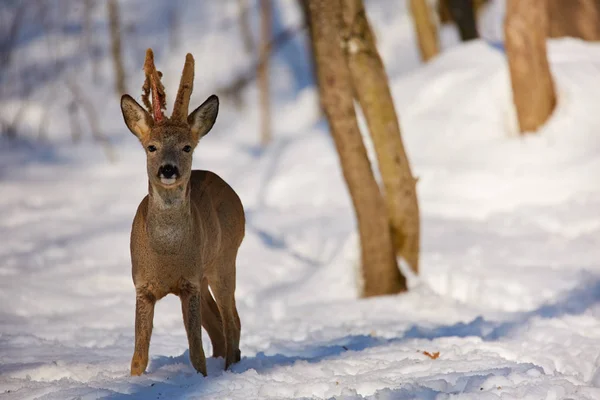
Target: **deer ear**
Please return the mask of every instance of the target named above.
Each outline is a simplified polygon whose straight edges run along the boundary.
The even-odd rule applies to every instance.
[[[153,120],[147,111],[143,108],[129,95],[126,94],[121,97],[121,107],[124,120],[129,130],[141,140],[142,140],[148,136],[153,125]]]
[[[215,123],[217,117],[219,106],[219,101],[217,95],[211,95],[204,103],[197,108],[188,116],[187,120],[195,140],[197,141],[209,132]]]

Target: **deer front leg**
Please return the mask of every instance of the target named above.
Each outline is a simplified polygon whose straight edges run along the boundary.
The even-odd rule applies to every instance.
[[[145,289],[136,289],[136,304],[135,327],[135,348],[131,363],[131,375],[141,375],[145,370],[148,363],[148,359],[150,340],[152,332],[154,310],[156,299],[150,292]]]
[[[187,281],[183,281],[180,290],[180,294],[184,323],[188,339],[189,346],[190,360],[197,372],[201,373],[205,376],[207,375],[206,360],[204,351],[202,345],[201,322],[201,290],[199,285],[195,285]]]

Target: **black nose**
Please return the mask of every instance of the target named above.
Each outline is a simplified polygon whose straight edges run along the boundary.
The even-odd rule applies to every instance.
[[[173,177],[173,176],[177,177],[179,175],[178,172],[178,168],[175,166],[168,164],[167,164],[160,167],[158,172],[159,176],[163,176],[164,178],[169,179]]]

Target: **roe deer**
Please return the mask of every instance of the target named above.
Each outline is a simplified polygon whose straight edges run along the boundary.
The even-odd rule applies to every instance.
[[[236,284],[236,255],[245,233],[245,218],[242,204],[237,194],[225,181],[210,171],[192,170],[192,153],[201,138],[209,132],[216,120],[219,102],[214,94],[188,116],[188,107],[194,79],[194,60],[191,54],[187,55],[171,118],[167,118],[162,111],[166,107],[165,92],[155,65],[152,50],[148,48],[144,68],[146,78],[143,88],[142,100],[148,111],[143,108],[129,95],[122,95],[121,107],[125,122],[130,131],[137,136],[146,150],[149,192],[139,205],[132,226],[130,246],[132,265],[132,274],[136,292],[135,333],[135,348],[131,364],[131,375],[141,375],[147,366],[155,303],[170,292],[180,297],[184,323],[188,339],[190,360],[196,370],[206,376],[206,361],[201,338],[201,325],[207,330],[214,349],[213,356],[225,357],[225,368],[240,360],[239,344],[241,327],[234,296]],[[152,104],[148,98],[152,92]]]

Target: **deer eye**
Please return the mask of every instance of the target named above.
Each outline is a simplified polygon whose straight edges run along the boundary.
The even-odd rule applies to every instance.
[[[183,147],[183,151],[189,153],[192,149],[190,145],[187,145]]]
[[[147,148],[148,151],[151,152],[155,152],[157,150],[156,146],[152,145],[149,145]]]

